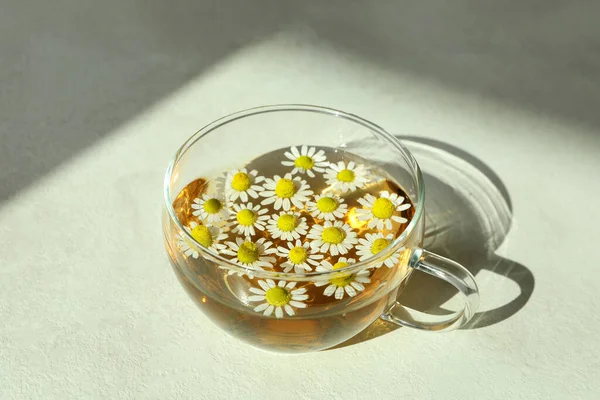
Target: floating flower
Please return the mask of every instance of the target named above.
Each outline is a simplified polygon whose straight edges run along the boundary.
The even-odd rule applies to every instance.
[[[306,235],[308,227],[306,220],[306,218],[300,216],[300,212],[283,211],[278,215],[274,214],[268,222],[267,229],[273,238],[278,238],[280,237],[284,240],[300,239],[300,235]]]
[[[229,224],[234,226],[233,231],[247,236],[252,236],[256,233],[255,228],[262,231],[265,229],[266,222],[269,218],[269,216],[265,214],[269,211],[266,209],[261,209],[259,204],[253,207],[252,202],[247,204],[233,204],[233,212],[231,215]]]
[[[346,254],[351,249],[353,245],[357,243],[356,234],[349,225],[339,221],[331,222],[326,220],[323,225],[314,224],[306,238],[313,239],[311,245],[314,249],[318,249],[321,253],[325,253],[329,251],[331,255]]]
[[[274,248],[269,247],[273,244],[264,238],[260,238],[255,242],[249,239],[245,240],[239,237],[236,237],[236,242],[227,242],[228,247],[230,248],[222,250],[222,253],[232,256],[235,256],[232,261],[244,267],[248,267],[262,270],[266,267],[267,268],[272,267],[272,263],[276,261],[275,257],[268,256],[278,251]]]
[[[226,175],[224,185],[224,191],[228,201],[235,201],[239,198],[244,202],[248,202],[248,196],[254,198],[258,198],[258,192],[262,191],[263,187],[256,184],[264,181],[265,177],[258,176],[258,172],[255,170],[248,172],[245,168],[230,170]]]
[[[283,210],[287,211],[291,208],[291,203],[299,209],[303,208],[305,203],[313,192],[307,183],[299,177],[294,177],[288,172],[283,178],[276,174],[273,179],[267,178],[264,184],[265,191],[260,192],[261,196],[266,197],[260,204],[266,205],[274,203],[275,210],[280,210],[283,206]]]
[[[310,201],[305,204],[308,211],[313,217],[332,221],[338,218],[343,218],[347,211],[347,206],[344,202],[344,200],[338,196],[321,194],[314,197],[314,201]]]
[[[402,204],[405,198],[395,193],[390,194],[388,191],[382,191],[379,198],[375,198],[373,195],[369,194],[357,201],[363,206],[363,209],[356,209],[358,219],[364,221],[369,220],[368,227],[373,228],[377,227],[378,230],[384,230],[384,225],[387,230],[392,229],[392,220],[402,224],[409,220],[393,213],[400,212],[408,209],[411,207],[410,203]]]
[[[261,289],[252,287],[248,290],[255,295],[248,296],[248,301],[253,302],[261,301],[264,302],[254,308],[254,312],[263,312],[264,317],[272,315],[274,310],[276,318],[281,318],[284,316],[283,311],[289,316],[295,315],[294,308],[306,308],[307,306],[303,301],[308,299],[305,288],[294,289],[296,282],[279,281],[277,285],[272,279],[258,280],[258,283]]]
[[[292,161],[281,161],[282,165],[287,166],[294,166],[294,168],[291,172],[291,174],[301,173],[302,174],[306,173],[311,178],[315,177],[313,170],[319,172],[325,172],[324,168],[328,166],[328,161],[327,163],[325,153],[322,149],[317,152],[315,147],[308,148],[306,145],[302,145],[300,152],[296,146],[292,146],[289,151],[284,153],[287,158]]]
[[[385,236],[380,232],[375,234],[366,233],[366,239],[362,238],[358,239],[359,243],[356,247],[357,251],[356,253],[360,256],[359,259],[361,261],[365,260],[381,252],[392,242],[394,235],[391,233]],[[385,264],[388,268],[392,268],[398,264],[400,256],[400,253],[406,248],[402,247],[399,250],[386,257],[385,259],[374,264],[374,268],[378,268]]]
[[[368,172],[364,165],[356,165],[354,161],[351,161],[346,165],[342,160],[336,164],[332,162],[324,175],[327,184],[332,186],[336,189],[339,189],[343,192],[352,191],[365,186],[368,181]]]
[[[310,264],[316,267],[324,256],[320,254],[315,254],[314,250],[310,248],[309,242],[302,244],[301,240],[296,240],[295,244],[291,242],[287,243],[287,248],[280,246],[276,249],[278,250],[277,254],[278,256],[287,258],[287,261],[281,264],[283,271],[287,273],[293,269],[295,273],[309,272],[313,270]]]
[[[213,226],[207,226],[199,224],[196,222],[191,222],[189,227],[184,227],[185,230],[201,245],[214,253],[224,250],[226,246],[218,242],[227,238],[227,234],[222,233],[220,228]],[[178,245],[182,252],[187,256],[191,256],[195,259],[199,258],[199,253],[196,244],[191,242],[182,235],[178,235]]]
[[[192,201],[195,203],[190,206],[195,210],[192,214],[199,217],[202,220],[212,224],[218,223],[229,216],[229,210],[225,206],[224,199],[217,197],[211,197],[204,193],[201,198],[197,198]]]
[[[342,273],[328,280],[322,280],[314,282],[314,285],[318,287],[328,285],[325,289],[323,293],[326,296],[330,296],[334,294],[336,299],[342,299],[345,293],[350,297],[356,296],[358,292],[362,292],[365,288],[363,284],[370,283],[369,271],[366,269],[352,274],[346,273]],[[330,272],[347,267],[356,261],[350,258],[340,257],[337,263],[333,264],[325,260],[315,269],[319,272]]]

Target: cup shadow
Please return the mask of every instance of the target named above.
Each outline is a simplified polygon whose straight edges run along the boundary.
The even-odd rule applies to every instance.
[[[426,138],[407,136],[397,136],[413,153],[422,169],[426,188],[425,209],[426,227],[423,247],[462,264],[475,276],[480,289],[482,305],[471,321],[461,329],[477,329],[496,324],[509,318],[523,308],[532,296],[535,284],[534,276],[527,267],[502,255],[510,247],[506,237],[512,223],[512,204],[507,190],[498,176],[483,162],[467,152],[443,142]],[[397,300],[404,305],[421,311],[439,315],[450,313],[444,306],[456,293],[456,289],[444,282],[415,270],[406,288],[398,295]],[[334,348],[341,348],[373,339],[396,330],[400,326],[378,319],[361,333]],[[510,299],[516,284],[519,294]]]

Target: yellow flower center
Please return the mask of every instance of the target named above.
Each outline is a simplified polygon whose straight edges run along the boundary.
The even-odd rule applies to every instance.
[[[327,243],[334,244],[338,244],[342,243],[346,236],[344,230],[338,227],[328,227],[323,230],[321,237],[323,241]]]
[[[311,157],[303,155],[295,159],[294,165],[297,167],[307,170],[311,169],[314,165],[314,161]]]
[[[294,182],[291,180],[286,178],[282,178],[277,182],[275,190],[276,195],[281,198],[291,198],[295,194],[296,190]]]
[[[215,214],[219,212],[221,210],[222,206],[221,202],[217,199],[216,198],[212,198],[204,202],[203,208],[207,213],[211,214]]]
[[[353,182],[355,178],[355,174],[352,170],[346,169],[344,169],[337,173],[337,180],[343,182]]]
[[[339,287],[343,287],[349,285],[347,284],[351,283],[354,278],[352,274],[342,274],[337,277],[330,280],[328,281],[332,284]],[[335,270],[343,268],[348,266],[349,264],[345,262],[339,262],[335,264],[334,264],[331,270]]]
[[[337,202],[334,198],[328,197],[323,197],[317,201],[317,207],[321,212],[328,213],[335,211],[338,207],[338,203]]]
[[[289,253],[289,259],[292,263],[296,265],[304,263],[307,259],[308,258],[308,254],[307,250],[303,247],[302,246],[298,246],[293,248],[292,248]]]
[[[213,242],[213,239],[209,228],[203,225],[198,225],[191,230],[191,235],[198,243],[207,248],[211,246]]]
[[[256,244],[249,241],[245,241],[247,242],[242,243],[239,248],[237,253],[239,261],[244,264],[250,264],[258,260],[259,256],[258,250],[258,246]]]
[[[284,288],[277,286],[267,290],[265,296],[266,301],[271,305],[276,306],[282,306],[288,304],[291,299],[291,295],[290,291]]]
[[[245,226],[251,226],[256,222],[257,218],[257,216],[255,212],[249,209],[243,209],[236,214],[236,218],[239,224]]]
[[[280,230],[284,232],[290,232],[294,230],[296,228],[297,224],[297,218],[295,215],[291,214],[284,214],[279,217],[277,221],[277,225]]]
[[[348,266],[350,264],[346,262],[338,262],[333,265],[332,270],[337,270]]]
[[[231,186],[234,190],[242,192],[247,190],[251,187],[251,182],[250,178],[247,173],[242,172],[238,172],[233,177],[231,182]]]
[[[388,219],[393,215],[394,211],[394,204],[389,199],[385,198],[377,198],[373,204],[372,208],[372,212],[374,216],[380,219]]]
[[[377,254],[387,247],[389,243],[389,240],[384,238],[377,238],[373,243],[371,247],[371,251],[373,255]]]

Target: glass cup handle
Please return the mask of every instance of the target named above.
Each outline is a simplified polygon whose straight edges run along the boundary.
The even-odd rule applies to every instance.
[[[462,310],[443,316],[424,313],[404,306],[397,301],[381,318],[385,320],[403,326],[424,330],[440,332],[454,330],[466,324],[473,316],[479,305],[479,290],[473,275],[463,266],[449,259],[420,248],[415,248],[412,253],[408,265],[416,270],[426,273],[449,283],[457,289],[463,303]]]

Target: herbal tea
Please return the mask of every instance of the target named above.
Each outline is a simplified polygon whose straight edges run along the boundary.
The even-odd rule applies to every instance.
[[[352,273],[336,272],[356,262],[366,260],[382,251],[404,231],[414,214],[414,207],[407,195],[384,171],[353,154],[335,149],[302,146],[284,149],[266,154],[244,165],[213,178],[203,177],[188,184],[172,202],[177,217],[195,242],[182,235],[168,235],[167,248],[176,274],[190,295],[205,313],[222,328],[251,344],[271,350],[304,351],[328,348],[358,333],[380,316],[394,301],[400,285],[406,283],[408,253],[401,248],[362,270]],[[245,272],[235,271],[204,258],[208,251],[244,268]],[[253,271],[268,271],[299,274],[287,280],[267,279],[254,276]],[[309,272],[334,273],[326,279],[301,280],[296,277]]]

